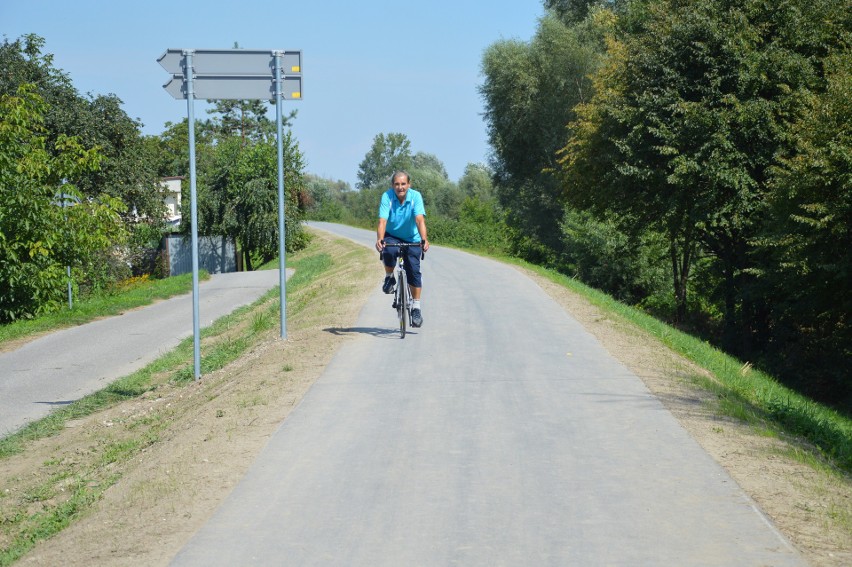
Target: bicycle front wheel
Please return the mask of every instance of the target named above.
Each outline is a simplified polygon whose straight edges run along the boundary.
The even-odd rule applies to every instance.
[[[400,338],[405,338],[407,325],[408,308],[408,286],[405,271],[401,270],[398,278],[397,289],[397,307],[400,329]]]

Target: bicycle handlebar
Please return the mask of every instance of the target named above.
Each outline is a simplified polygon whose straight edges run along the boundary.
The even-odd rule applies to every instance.
[[[383,239],[382,243],[386,247],[396,247],[400,249],[400,253],[403,248],[418,247],[422,247],[422,242],[414,243],[399,242],[391,243],[386,243]],[[425,258],[425,250],[421,250],[421,260]],[[379,252],[380,258],[382,257],[382,252]]]

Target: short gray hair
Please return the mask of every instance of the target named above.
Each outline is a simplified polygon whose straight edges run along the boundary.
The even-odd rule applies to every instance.
[[[410,176],[407,171],[401,170],[397,170],[392,174],[391,181],[391,186],[393,186],[393,183],[396,178],[401,176],[405,176],[406,180],[406,182],[410,183]]]

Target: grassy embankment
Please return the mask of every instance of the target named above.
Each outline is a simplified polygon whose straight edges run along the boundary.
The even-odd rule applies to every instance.
[[[122,466],[160,440],[170,425],[170,416],[152,415],[128,426],[121,439],[110,437],[93,444],[70,462],[50,458],[39,466],[38,484],[26,479],[11,479],[7,486],[24,486],[0,493],[0,567],[12,564],[33,548],[37,542],[51,537],[83,515],[121,476]],[[142,369],[39,420],[0,440],[0,459],[12,458],[38,446],[39,441],[61,434],[76,421],[127,401],[137,399],[159,389],[180,388],[193,384],[193,338],[188,336],[179,346]],[[225,367],[257,344],[279,338],[279,290],[275,287],[252,304],[241,308],[202,330],[202,375],[206,376]],[[331,255],[326,250],[328,244],[318,243],[288,257],[288,267],[296,270],[287,283],[288,325],[305,325],[300,315],[328,295],[335,301],[347,293],[340,273],[352,259],[345,254]],[[72,314],[53,316],[31,322],[1,336],[0,345],[36,334],[83,322],[145,304],[147,300],[186,292],[191,286],[191,278],[174,278],[172,282],[142,282],[124,294],[118,293],[98,300],[96,305],[80,304]],[[277,268],[276,262],[264,268]],[[372,254],[358,250],[365,257]]]

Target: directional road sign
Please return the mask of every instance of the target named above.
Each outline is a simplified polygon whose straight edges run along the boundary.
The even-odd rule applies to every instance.
[[[253,75],[274,76],[274,54],[272,50],[253,50],[237,49],[225,50],[199,49],[189,50],[172,48],[167,50],[158,60],[162,67],[168,72],[174,75],[183,75],[184,55],[186,51],[192,51],[192,63],[195,76],[208,75],[220,76],[225,75]],[[282,54],[282,75],[294,75],[301,74],[301,51],[285,50]]]
[[[193,79],[194,99],[219,100],[274,100],[275,90],[275,82],[274,77],[268,75],[264,76],[212,76],[200,75]],[[282,100],[300,100],[302,95],[301,84],[301,76],[282,76]],[[182,75],[174,75],[172,79],[163,86],[167,92],[177,99],[187,99],[186,82]]]
[[[298,100],[302,99],[301,76],[301,51],[248,50],[242,49],[221,50],[181,49],[167,49],[157,61],[174,77],[163,86],[175,99],[187,99],[187,78],[192,77],[194,99],[219,100],[275,100],[275,75],[276,55],[281,54],[282,100]],[[188,53],[191,54],[192,73],[188,76],[184,68]]]

